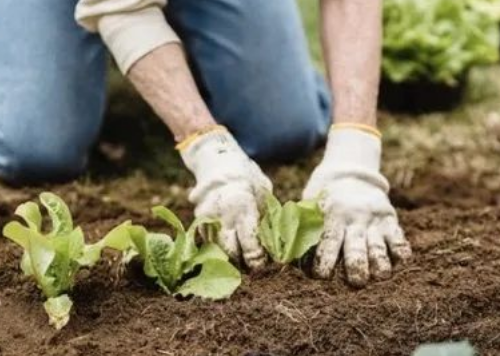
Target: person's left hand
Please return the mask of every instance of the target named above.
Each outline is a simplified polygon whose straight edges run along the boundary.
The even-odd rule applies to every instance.
[[[325,229],[323,237],[317,249],[314,267],[314,272],[318,277],[325,278],[330,277],[342,248],[347,277],[350,284],[359,287],[366,285],[371,275],[377,279],[385,279],[390,277],[392,267],[389,252],[394,261],[405,261],[411,257],[411,247],[399,225],[397,215],[388,198],[389,183],[380,173],[381,139],[374,134],[353,128],[335,129],[335,125],[331,132],[323,161],[315,170],[303,194],[304,199],[319,198],[321,207],[325,215]]]

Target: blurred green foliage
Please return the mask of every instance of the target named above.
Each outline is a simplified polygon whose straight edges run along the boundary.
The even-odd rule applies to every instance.
[[[315,0],[298,0],[299,7],[301,11],[304,25],[312,57],[319,69],[322,65],[322,54],[321,43],[319,39],[319,25],[320,27],[319,18],[319,1]]]
[[[499,55],[500,36],[497,18],[489,10],[489,0],[384,0],[384,42],[383,73],[385,77],[394,82],[429,81],[454,86],[464,79],[470,69],[475,66],[495,63],[498,59]]]

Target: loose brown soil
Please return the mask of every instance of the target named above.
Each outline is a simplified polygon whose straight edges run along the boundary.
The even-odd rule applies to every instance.
[[[500,207],[485,205],[481,198],[474,202],[469,194],[465,205],[448,201],[447,205],[420,201],[417,193],[410,191],[407,197],[398,192],[393,199],[401,206],[400,217],[415,251],[414,261],[406,267],[400,266],[389,281],[372,283],[364,289],[356,290],[346,286],[341,267],[332,281],[311,280],[299,269],[292,267],[281,269],[273,267],[258,275],[245,275],[242,288],[228,301],[213,303],[197,299],[179,300],[166,296],[133,269],[121,275],[116,263],[117,257],[108,252],[100,265],[90,273],[84,270],[73,293],[75,308],[69,325],[59,333],[48,326],[42,306],[42,299],[33,282],[22,277],[18,268],[20,249],[0,238],[0,356],[45,355],[50,356],[159,355],[409,355],[419,343],[433,341],[469,339],[483,355],[500,355]],[[148,215],[96,196],[78,193],[74,186],[66,186],[60,192],[69,201],[77,222],[85,229],[91,239],[97,238],[120,221],[130,218],[150,226],[158,226]],[[11,218],[13,210],[19,202],[34,195],[34,191],[15,194],[0,205],[0,226]]]

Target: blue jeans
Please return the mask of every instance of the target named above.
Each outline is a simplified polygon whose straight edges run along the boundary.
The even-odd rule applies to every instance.
[[[315,71],[308,54],[306,41],[295,0],[170,0],[167,13],[168,19],[184,42],[198,85],[214,117],[229,128],[249,155],[258,160],[290,160],[308,153],[324,139],[330,123],[330,95],[323,80]],[[105,49],[99,37],[86,32],[75,23],[73,13],[77,0],[0,0],[0,177],[7,182],[18,183],[40,182],[71,179],[85,170],[89,150],[97,138],[103,119],[105,104],[105,84],[106,68]]]

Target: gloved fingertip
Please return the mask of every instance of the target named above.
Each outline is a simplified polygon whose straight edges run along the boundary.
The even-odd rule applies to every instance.
[[[313,277],[319,279],[323,279],[325,280],[330,279],[333,273],[333,267],[335,266],[330,266],[330,264],[325,263],[318,258],[315,258],[312,271]]]
[[[222,250],[226,253],[231,261],[237,264],[241,264],[241,253],[240,248],[237,242],[237,240],[230,238],[232,239],[219,239],[218,244]]]
[[[379,281],[384,281],[388,280],[392,277],[392,273],[391,270],[386,270],[384,271],[380,271],[376,272],[372,275],[374,280]]]
[[[264,258],[257,260],[253,260],[249,261],[246,263],[249,268],[253,271],[260,271],[264,269],[266,265],[267,259],[265,258]]]
[[[315,278],[322,279],[330,279],[332,275],[339,256],[339,252],[341,248],[344,228],[337,225],[330,220],[325,225],[324,235],[316,250],[313,264],[312,273]]]
[[[368,278],[363,275],[362,275],[357,274],[348,276],[348,282],[352,287],[357,288],[363,288],[367,285],[368,281]]]
[[[328,280],[331,278],[332,274],[332,272],[326,269],[314,268],[312,274],[314,278],[324,280]]]
[[[372,273],[373,278],[378,281],[381,281],[390,279],[392,275],[392,268],[388,267],[390,268],[385,267],[383,268],[378,267],[380,268],[375,268]]]
[[[370,266],[371,274],[374,279],[380,281],[389,279],[392,275],[392,266],[390,261],[387,256],[380,256],[377,258],[370,258],[369,262]]]
[[[404,264],[406,264],[410,262],[412,258],[412,251],[411,247],[409,243],[405,243],[393,248],[393,254],[395,259],[397,263]]]
[[[352,286],[356,288],[360,288],[364,287],[368,283],[370,275],[368,269],[368,267],[364,261],[355,262],[348,266],[346,266],[348,283]]]
[[[267,262],[267,256],[262,248],[251,252],[244,253],[244,258],[246,265],[252,270],[256,270],[254,271],[260,270],[264,268]]]

